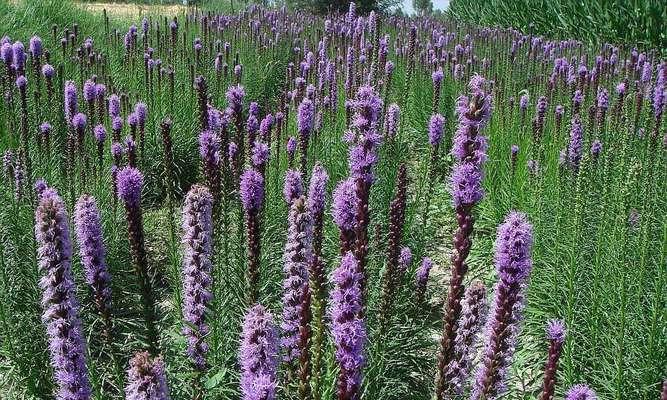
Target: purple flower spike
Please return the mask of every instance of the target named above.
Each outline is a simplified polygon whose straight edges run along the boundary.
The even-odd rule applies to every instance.
[[[182,241],[184,246],[183,257],[183,315],[187,325],[182,329],[188,340],[187,354],[191,359],[196,369],[202,371],[206,369],[206,354],[209,349],[205,339],[210,329],[206,323],[207,309],[213,297],[211,290],[211,276],[212,218],[213,198],[208,188],[200,185],[194,185],[187,194],[183,208],[183,237]]]
[[[16,85],[19,90],[24,91],[25,91],[26,87],[28,82],[26,77],[24,75],[20,75],[16,80]]]
[[[406,272],[412,262],[412,253],[409,247],[404,246],[401,250],[398,260],[398,270],[401,276]]]
[[[87,118],[85,114],[81,113],[76,113],[78,114],[74,115],[71,121],[73,126],[78,130],[82,130],[85,129],[87,122]]]
[[[71,269],[72,250],[69,233],[68,218],[65,205],[54,189],[48,189],[43,192],[35,213],[35,236],[38,244],[37,257],[41,277],[39,283],[42,293],[42,303],[43,311],[42,320],[46,327],[51,363],[53,367],[58,399],[87,400],[91,398],[91,387],[85,360],[86,348],[79,313],[79,304],[75,296],[75,285]]]
[[[294,170],[288,170],[286,173],[283,191],[284,198],[286,203],[290,204],[299,197],[303,195],[304,191],[304,186],[301,172]]]
[[[306,98],[301,102],[298,108],[297,115],[297,130],[300,136],[309,137],[312,132],[314,124],[315,107],[312,101]]]
[[[30,40],[29,45],[29,49],[31,54],[33,58],[40,58],[42,54],[43,48],[42,39],[38,36],[33,36]]]
[[[385,123],[385,133],[388,138],[395,138],[398,132],[399,125],[400,111],[400,107],[394,103],[388,106],[387,113]]]
[[[96,90],[96,86],[95,82],[89,79],[85,81],[83,88],[83,95],[86,102],[90,103],[94,101],[97,95]]]
[[[226,93],[226,97],[228,102],[228,105],[235,115],[238,115],[242,113],[243,105],[243,100],[245,96],[245,92],[243,86],[239,85],[230,87]]]
[[[359,200],[356,193],[356,183],[353,178],[349,178],[339,183],[333,193],[333,197],[332,214],[334,222],[339,228],[342,231],[350,231],[354,230],[355,224],[355,219]]]
[[[105,257],[106,252],[103,240],[100,213],[95,199],[88,195],[84,195],[79,198],[75,208],[75,220],[77,239],[79,244],[81,261],[85,275],[86,282],[92,290],[96,308],[105,321],[105,336],[110,334],[111,324],[111,278],[106,264]]]
[[[94,127],[93,132],[95,139],[98,143],[100,143],[104,142],[107,133],[105,128],[103,124],[99,124]]]
[[[139,127],[141,128],[141,127],[145,126],[146,121],[147,117],[147,112],[148,112],[146,103],[141,102],[139,102],[135,104],[134,112],[136,115]]]
[[[45,64],[42,66],[42,70],[41,70],[43,75],[46,79],[50,79],[54,76],[55,72],[55,69],[49,64]]]
[[[459,163],[454,166],[451,177],[450,184],[450,189],[453,199],[453,203],[456,208],[463,207],[470,207],[478,203],[484,197],[484,190],[482,186],[482,175],[479,169],[474,165],[470,163]]]
[[[252,169],[246,169],[242,175],[240,181],[240,194],[241,202],[246,213],[256,213],[262,206],[264,198],[264,179],[258,172]]]
[[[451,383],[452,395],[460,396],[464,393],[470,372],[472,367],[472,363],[477,351],[476,345],[478,332],[481,329],[486,317],[487,308],[486,297],[486,288],[481,281],[473,281],[467,289],[464,295],[460,320],[458,322],[458,332],[455,345],[455,362],[453,362],[447,372],[447,378]]]
[[[66,81],[64,89],[64,110],[66,122],[71,125],[72,119],[78,111],[77,92],[76,84],[72,81]]]
[[[499,280],[495,287],[494,300],[492,310],[487,321],[484,355],[477,371],[471,400],[490,399],[496,399],[505,392],[507,375],[514,353],[516,339],[522,317],[523,303],[523,290],[532,267],[532,259],[531,254],[533,239],[531,226],[524,214],[512,211],[498,228],[495,246],[495,255],[494,259]]]
[[[261,167],[267,163],[269,159],[270,155],[270,149],[268,145],[260,140],[256,140],[252,149],[252,161],[253,165],[257,167]]]
[[[547,325],[546,331],[547,337],[550,341],[554,341],[561,344],[564,342],[566,334],[566,330],[564,322],[561,320],[550,320]]]
[[[292,158],[295,153],[297,145],[297,140],[293,136],[288,139],[288,141],[286,147],[288,154],[292,156]]]
[[[568,391],[566,395],[565,400],[597,400],[597,396],[595,392],[591,388],[584,384],[578,384],[571,387]]]
[[[579,119],[575,117],[572,121],[570,132],[570,137],[567,151],[568,159],[569,164],[575,171],[578,170],[580,161],[582,156],[583,148],[583,128]]]
[[[346,141],[353,143],[349,150],[348,157],[348,164],[351,174],[356,178],[363,178],[368,185],[374,180],[373,169],[378,161],[378,150],[381,139],[378,129],[378,125],[379,115],[383,107],[383,103],[380,97],[371,86],[362,86],[358,91],[355,99],[349,102],[354,112],[351,125],[352,131],[346,133]]]
[[[118,195],[129,207],[138,207],[141,200],[141,194],[143,182],[143,176],[138,169],[128,166],[118,171],[117,179]]]
[[[120,98],[115,94],[111,94],[113,95],[109,96],[108,103],[109,116],[113,119],[117,117],[120,117]]]
[[[126,389],[125,387],[126,400],[169,400],[169,391],[167,386],[164,362],[161,357],[151,359],[149,352],[140,352],[135,354],[129,362],[130,366],[128,372]]]
[[[546,331],[547,337],[550,343],[549,344],[548,356],[544,374],[544,380],[540,400],[553,400],[556,383],[556,375],[558,363],[561,353],[566,334],[565,323],[561,320],[550,320],[547,324]]]
[[[309,209],[313,215],[320,215],[324,212],[326,193],[326,188],[329,178],[329,177],[325,169],[319,163],[314,166],[311,176],[308,193],[308,199],[307,201]]]
[[[592,144],[590,149],[591,155],[595,158],[599,157],[600,154],[602,150],[602,144],[599,140],[595,140]]]
[[[337,384],[338,398],[355,400],[359,398],[362,379],[362,369],[365,363],[364,347],[367,339],[364,321],[360,317],[363,302],[361,285],[362,275],[358,270],[358,263],[352,252],[347,252],[343,257],[339,267],[333,272],[332,279],[334,287],[330,296],[330,306],[331,328],[334,344],[336,348],[335,357],[340,370]]]
[[[309,277],[308,269],[312,260],[313,218],[306,206],[304,197],[299,197],[291,203],[288,220],[288,235],[283,258],[284,267],[283,296],[282,300],[283,306],[283,319],[281,324],[282,338],[281,342],[284,353],[284,361],[288,363],[301,357],[299,346],[299,335],[301,324],[300,317],[303,313],[301,298],[308,285]]]
[[[243,400],[275,400],[277,382],[276,375],[278,362],[279,342],[278,331],[271,314],[261,304],[256,304],[247,313],[243,322],[239,360],[241,375],[240,383]]]
[[[49,188],[47,182],[43,179],[39,179],[35,182],[34,186],[34,190],[37,198],[39,200],[44,192]]]
[[[442,115],[436,114],[431,117],[429,124],[428,131],[429,143],[433,146],[438,146],[442,139],[444,131],[445,119]]]

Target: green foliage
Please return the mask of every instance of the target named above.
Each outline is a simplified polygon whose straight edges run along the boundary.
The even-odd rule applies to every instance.
[[[513,27],[528,33],[563,39],[575,38],[594,43],[605,41],[633,45],[637,44],[645,48],[653,48],[662,52],[667,51],[667,30],[664,25],[667,18],[667,2],[660,0],[614,0],[610,1],[598,0],[583,1],[571,0],[480,0],[476,1],[452,0],[449,6],[448,14],[458,20],[473,24],[479,24],[487,26]]]
[[[426,15],[432,13],[433,9],[433,4],[431,0],[413,0],[412,3],[413,3],[413,7],[418,14],[422,15]]]

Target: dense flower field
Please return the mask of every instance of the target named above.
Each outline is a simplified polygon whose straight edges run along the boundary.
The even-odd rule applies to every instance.
[[[0,187],[0,398],[15,399],[370,399],[667,399],[667,125],[663,117],[667,95],[667,63],[654,51],[610,44],[589,45],[573,40],[556,41],[511,30],[461,25],[446,21],[357,14],[353,3],[347,13],[320,17],[297,11],[251,7],[231,16],[193,9],[182,16],[153,16],[130,22],[92,15],[96,28],[86,32],[76,21],[22,38],[6,31],[0,42],[0,150],[4,158]]]

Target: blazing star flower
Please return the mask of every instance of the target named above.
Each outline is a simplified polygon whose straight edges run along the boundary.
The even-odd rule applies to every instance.
[[[247,313],[244,319],[241,337],[241,345],[239,353],[239,361],[241,372],[240,386],[243,400],[274,400],[276,395],[279,342],[278,330],[273,321],[273,317],[263,306],[256,304]]]

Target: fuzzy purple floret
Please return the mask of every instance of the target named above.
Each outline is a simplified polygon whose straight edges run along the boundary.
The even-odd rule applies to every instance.
[[[366,343],[367,337],[364,321],[360,317],[363,302],[361,285],[362,275],[358,270],[358,263],[352,252],[348,252],[343,257],[339,266],[332,274],[333,291],[332,289],[329,302],[330,306],[331,331],[335,348],[335,358],[341,370],[340,376],[343,381],[338,383],[339,391],[341,387],[347,392],[357,396],[344,398],[357,399],[362,377],[362,369],[365,363],[364,347]]]
[[[568,163],[574,168],[578,168],[582,156],[583,148],[583,128],[579,119],[575,117],[572,121],[570,132],[570,137],[567,152]]]
[[[317,162],[312,171],[309,184],[307,204],[309,209],[313,216],[320,215],[323,213],[325,207],[326,193],[326,187],[328,183],[329,177],[326,171],[322,165]]]
[[[253,165],[258,167],[263,165],[267,163],[269,159],[270,155],[270,149],[268,145],[260,140],[256,140],[252,149],[252,161]]]
[[[221,146],[219,137],[213,132],[209,130],[205,130],[200,133],[199,138],[199,150],[200,156],[203,161],[207,167],[211,166],[214,167],[219,165],[220,161],[220,146]]]
[[[145,125],[146,122],[148,109],[146,104],[142,102],[139,102],[135,104],[134,112],[137,118],[138,124],[141,126]]]
[[[275,400],[277,382],[276,375],[278,363],[279,343],[278,329],[274,323],[272,315],[262,306],[257,304],[248,311],[243,322],[239,360],[241,372],[240,386],[243,400]]]
[[[45,78],[50,79],[54,76],[55,72],[55,70],[52,65],[48,64],[44,64],[42,67],[42,73]]]
[[[201,185],[194,185],[189,191],[185,199],[182,214],[183,242],[183,316],[187,324],[182,330],[188,341],[187,354],[191,359],[196,369],[203,371],[206,367],[206,354],[208,350],[208,345],[205,340],[209,330],[206,320],[208,306],[213,297],[211,290],[211,279],[212,265],[211,260],[212,238],[212,215],[213,199],[209,190]]]
[[[26,87],[28,82],[26,77],[24,75],[20,75],[16,80],[16,85],[19,90],[24,91]]]
[[[120,117],[120,98],[115,94],[113,94],[109,96],[108,101],[108,106],[109,116],[113,119],[117,117]]]
[[[315,107],[312,101],[308,98],[304,98],[298,108],[297,115],[297,130],[300,136],[309,137],[312,132],[314,126],[315,116]]]
[[[594,140],[591,146],[590,151],[592,156],[594,157],[598,157],[600,154],[602,150],[602,143],[598,140]]]
[[[455,342],[455,350],[456,358],[449,366],[447,376],[455,393],[460,396],[464,393],[469,376],[472,367],[472,363],[477,352],[477,337],[480,330],[484,324],[488,307],[486,301],[486,288],[482,282],[475,281],[466,289],[462,304],[461,317],[457,324],[458,333]]]
[[[29,42],[29,46],[30,54],[31,52],[33,58],[37,58],[41,57],[43,49],[43,44],[41,38],[38,36],[32,36]]]
[[[400,274],[404,274],[412,263],[412,253],[410,248],[404,245],[401,249],[398,259],[398,267]]]
[[[104,142],[107,133],[105,128],[103,124],[99,124],[94,127],[93,132],[95,139],[98,143],[100,143]]]
[[[436,114],[431,117],[428,128],[428,133],[429,143],[433,146],[439,145],[442,139],[444,131],[445,119],[442,115]]]
[[[554,341],[561,344],[565,341],[566,333],[566,329],[564,321],[556,319],[548,321],[546,329],[546,333],[547,337],[550,341]]]
[[[89,79],[84,82],[83,89],[83,96],[86,102],[92,102],[95,100],[96,96],[96,86],[95,82]]]
[[[578,384],[571,387],[568,391],[565,397],[565,400],[597,400],[597,396],[595,392],[591,388],[584,384]]]
[[[286,173],[284,183],[283,192],[284,199],[289,205],[296,199],[303,195],[304,191],[304,186],[301,172],[294,170],[289,169]]]
[[[78,113],[73,116],[71,122],[75,129],[80,130],[81,130],[85,129],[87,122],[87,118],[85,114],[81,113]]]
[[[494,260],[500,279],[504,282],[509,284],[517,282],[523,282],[529,275],[532,268],[532,262],[531,253],[533,241],[532,230],[532,226],[527,220],[525,214],[513,211],[508,215],[503,223],[498,227],[495,248]]]
[[[64,89],[64,110],[66,122],[69,124],[71,123],[74,116],[78,111],[77,89],[75,83],[72,81],[66,81]]]
[[[35,213],[35,234],[38,246],[37,251],[38,266],[41,273],[39,285],[42,290],[42,303],[43,311],[42,320],[46,327],[49,349],[57,390],[56,398],[60,400],[87,400],[91,398],[91,387],[85,360],[86,349],[81,322],[78,315],[79,304],[75,297],[75,285],[71,269],[72,250],[69,233],[67,212],[64,203],[54,189],[48,189],[43,192]]]
[[[143,175],[139,170],[133,167],[127,166],[118,171],[117,176],[118,197],[123,200],[127,206],[133,208],[139,206],[141,199],[141,194],[143,182]]]
[[[352,130],[345,134],[345,141],[352,143],[348,155],[348,164],[351,174],[356,178],[363,178],[368,184],[374,180],[373,168],[379,160],[378,151],[381,140],[381,136],[378,132],[378,126],[379,115],[383,107],[383,103],[380,97],[371,86],[362,86],[358,91],[355,99],[349,102],[354,113],[351,124]]]
[[[246,169],[240,179],[240,197],[243,208],[248,213],[257,212],[262,206],[264,198],[264,180],[260,173],[253,169]]]
[[[151,358],[149,352],[140,352],[135,354],[129,362],[130,366],[127,376],[127,383],[125,389],[125,400],[169,400],[169,392],[166,381],[165,366],[162,357]]]
[[[294,138],[293,136],[289,138],[287,142],[286,149],[289,155],[292,156],[295,154],[296,149],[297,145],[297,141],[295,137]]]
[[[477,166],[471,163],[457,163],[453,168],[450,180],[450,189],[453,199],[453,203],[455,207],[462,207],[471,206],[478,203],[484,197],[484,190],[482,186],[482,174]]]
[[[240,115],[242,111],[243,107],[243,100],[245,96],[245,92],[243,86],[238,85],[236,86],[229,87],[226,93],[226,98],[228,102],[228,106],[232,112],[236,115]]]
[[[354,229],[356,222],[356,216],[359,200],[356,189],[356,181],[352,178],[348,178],[338,184],[333,193],[332,215],[335,224],[343,231],[350,231]]]

